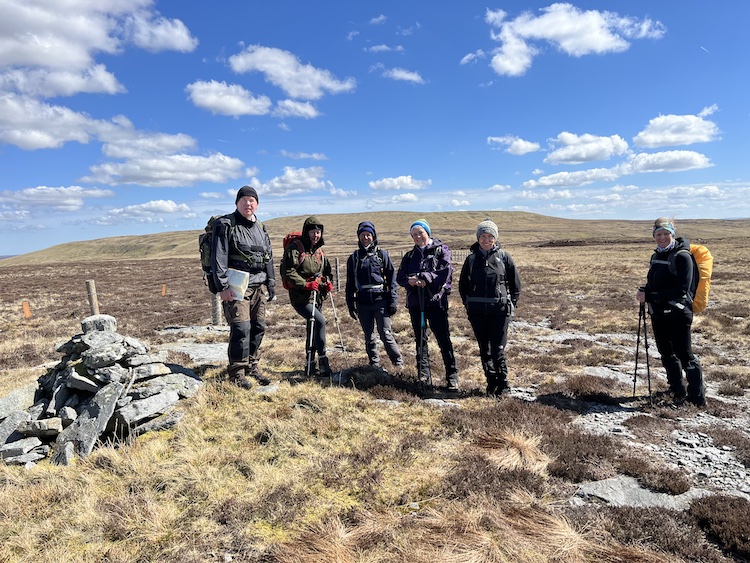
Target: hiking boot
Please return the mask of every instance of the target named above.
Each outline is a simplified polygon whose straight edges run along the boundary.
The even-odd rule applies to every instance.
[[[248,390],[252,388],[253,384],[249,378],[244,375],[234,375],[236,376],[230,377],[230,381],[239,387]]]
[[[679,406],[683,405],[687,398],[687,394],[683,391],[684,392],[678,392],[674,393],[673,398],[673,403],[675,406]]]
[[[263,375],[258,368],[257,364],[253,364],[247,369],[246,374],[251,377],[252,377],[262,386],[266,386],[271,383],[271,379]]]
[[[452,374],[447,377],[447,390],[453,392],[457,391],[459,390],[458,383],[458,378],[457,374]]]
[[[327,356],[320,356],[318,361],[319,363],[319,373],[318,377],[325,378],[330,378],[332,375],[332,370],[331,370]]]

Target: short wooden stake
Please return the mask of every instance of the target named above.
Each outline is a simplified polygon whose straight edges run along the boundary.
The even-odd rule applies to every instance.
[[[22,301],[22,305],[24,316],[24,318],[27,319],[31,318],[31,313],[30,304],[28,300],[24,300]]]
[[[99,315],[99,307],[95,284],[95,280],[86,280],[86,284],[91,315]]]
[[[212,294],[212,323],[215,327],[223,324],[223,310],[221,298],[218,294]]]
[[[162,284],[162,288],[161,293],[162,297],[165,297],[167,293],[167,284]]]

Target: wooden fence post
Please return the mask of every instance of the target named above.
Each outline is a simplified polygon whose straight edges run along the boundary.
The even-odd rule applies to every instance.
[[[95,285],[95,280],[86,280],[86,284],[89,304],[91,315],[99,315],[99,307]]]
[[[224,324],[222,321],[223,317],[223,310],[220,296],[217,294],[212,294],[212,325],[216,326]]]
[[[28,300],[22,300],[22,305],[24,316],[25,319],[29,319],[31,316],[30,304]]]
[[[161,296],[164,297],[166,296],[167,292],[167,284],[165,283],[163,284],[162,285]]]
[[[336,293],[340,292],[340,264],[339,259],[337,256],[335,259],[336,285]]]

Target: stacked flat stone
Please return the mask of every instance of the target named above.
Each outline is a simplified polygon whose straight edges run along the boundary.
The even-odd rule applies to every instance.
[[[32,385],[19,389],[0,399],[0,456],[6,464],[27,465],[50,456],[53,463],[67,465],[77,456],[87,457],[99,442],[108,438],[120,439],[174,426],[183,416],[175,407],[180,400],[194,395],[203,384],[194,372],[181,366],[167,363],[167,352],[150,353],[150,347],[136,339],[118,334],[116,318],[106,315],[95,315],[82,320],[82,332],[58,347],[57,351],[63,354],[62,360]]]

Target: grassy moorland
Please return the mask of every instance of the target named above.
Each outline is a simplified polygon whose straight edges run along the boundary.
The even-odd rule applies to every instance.
[[[330,386],[302,378],[304,328],[283,293],[269,307],[261,368],[281,385],[272,396],[242,391],[228,383],[223,367],[192,365],[186,354],[174,353],[171,360],[194,368],[207,383],[201,393],[181,406],[187,415],[175,430],[144,435],[128,444],[104,444],[89,457],[65,468],[42,463],[28,470],[0,465],[0,561],[416,561],[733,561],[748,557],[748,502],[722,495],[693,502],[689,511],[601,507],[575,508],[567,503],[579,482],[628,473],[653,490],[677,494],[693,485],[683,471],[632,451],[611,436],[592,435],[571,421],[593,400],[612,403],[632,394],[632,385],[583,373],[585,367],[629,365],[638,317],[633,293],[644,279],[652,246],[649,221],[572,221],[514,212],[456,212],[427,214],[434,234],[456,250],[457,264],[472,241],[476,224],[489,215],[499,224],[501,241],[517,262],[524,287],[508,351],[512,387],[530,389],[540,401],[530,402],[513,397],[495,401],[482,396],[483,378],[469,324],[455,295],[451,304],[452,333],[461,371],[459,408],[434,408],[413,392],[414,346],[406,310],[398,310],[393,326],[407,363],[404,382],[391,382],[362,368],[356,388]],[[160,332],[165,327],[211,324],[210,295],[202,285],[195,231],[67,244],[0,262],[0,395],[43,374],[40,364],[58,360],[54,345],[81,331],[79,321],[89,314],[85,281],[95,279],[101,312],[117,317],[120,332],[159,346],[178,338]],[[738,410],[750,387],[750,279],[750,221],[678,221],[678,234],[707,243],[716,259],[710,309],[695,320],[695,345],[713,390],[705,413],[729,419],[743,415]],[[364,218],[374,221],[381,243],[396,258],[409,247],[408,226],[417,214],[323,215],[327,254],[343,263],[354,246],[356,224]],[[655,441],[698,411],[693,407],[648,406],[640,379],[635,405],[648,420],[641,432]],[[335,296],[347,356],[339,349],[330,351],[334,369],[367,364],[359,326],[345,314],[343,295]],[[303,216],[266,222],[278,254],[284,232],[301,228]],[[739,457],[750,465],[750,438],[746,432],[730,437]],[[340,338],[327,307],[329,348]],[[660,370],[654,370],[655,391],[665,387]],[[30,301],[32,317],[24,320],[21,301]],[[221,341],[222,336],[203,336],[199,342]],[[442,382],[440,366],[435,367],[436,384]]]

